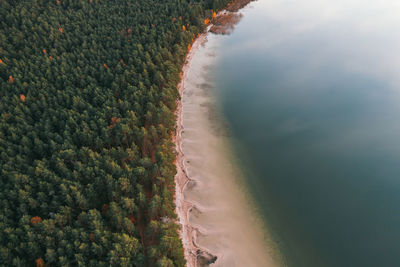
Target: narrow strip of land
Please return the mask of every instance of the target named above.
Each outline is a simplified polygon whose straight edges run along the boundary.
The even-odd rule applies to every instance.
[[[210,265],[215,266],[278,266],[277,253],[250,202],[241,179],[241,173],[235,164],[235,160],[230,143],[228,131],[219,118],[218,106],[212,91],[214,84],[208,80],[210,66],[215,58],[215,46],[218,42],[218,37],[204,33],[196,39],[187,57],[187,62],[184,67],[182,81],[179,88],[182,98],[178,105],[177,116],[177,133],[175,140],[177,147],[176,203],[177,211],[182,227],[181,235],[185,250],[185,257],[189,267]]]

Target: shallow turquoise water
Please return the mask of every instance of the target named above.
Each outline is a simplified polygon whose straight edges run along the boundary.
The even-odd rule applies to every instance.
[[[240,148],[238,157],[244,159],[249,172],[247,179],[261,210],[278,238],[290,266],[400,266],[400,77],[399,73],[400,67],[400,4],[395,1],[319,0],[259,0],[243,10],[244,17],[231,36],[223,38],[215,75],[222,107]]]

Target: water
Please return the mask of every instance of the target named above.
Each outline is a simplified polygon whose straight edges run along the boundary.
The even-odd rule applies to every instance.
[[[179,147],[181,153],[178,160],[183,169],[179,169],[178,176],[182,186],[178,191],[179,202],[177,200],[180,216],[187,213],[187,217],[181,217],[184,225],[185,236],[183,240],[186,250],[187,266],[202,266],[202,255],[210,259],[209,253],[217,257],[217,261],[210,266],[215,267],[242,267],[279,266],[280,256],[265,227],[262,220],[255,211],[255,206],[247,193],[240,167],[236,163],[235,152],[232,148],[227,128],[223,121],[215,93],[215,81],[212,74],[215,68],[215,56],[220,44],[221,36],[210,35],[201,37],[194,43],[188,59],[188,64],[184,69],[183,83],[184,89],[181,100],[182,106],[180,121],[183,128],[179,128]],[[190,180],[184,187],[181,178],[185,179],[182,170]],[[181,190],[185,202],[182,201]],[[202,251],[208,253],[198,253]]]
[[[316,0],[260,0],[243,9],[244,17],[231,36],[223,38],[218,60],[216,76],[221,104],[238,146],[238,155],[249,170],[247,180],[266,220],[273,229],[290,266],[400,266],[400,84],[398,72],[400,68],[400,26],[400,1]]]

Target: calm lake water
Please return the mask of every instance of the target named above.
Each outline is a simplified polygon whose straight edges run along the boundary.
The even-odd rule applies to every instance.
[[[222,107],[238,147],[238,156],[248,168],[247,180],[262,213],[274,231],[290,266],[400,266],[400,38],[400,1],[322,0],[260,0],[243,9],[244,16],[232,35],[223,38],[215,75]]]

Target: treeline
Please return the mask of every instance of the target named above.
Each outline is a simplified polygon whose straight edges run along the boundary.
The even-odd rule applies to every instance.
[[[226,0],[0,0],[0,266],[185,266],[183,248],[177,232],[178,228],[173,205],[175,165],[174,145],[171,139],[175,127],[174,112],[178,98],[177,85],[180,80],[180,71],[193,38],[205,29],[204,20],[226,4]]]

